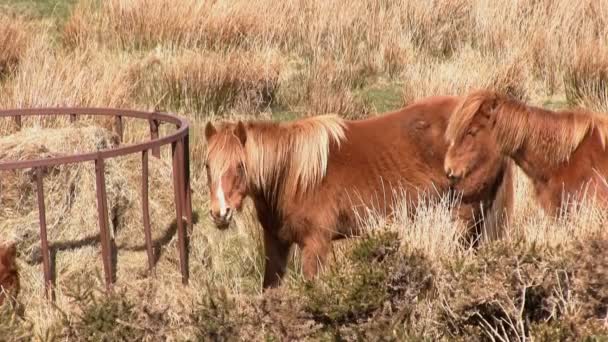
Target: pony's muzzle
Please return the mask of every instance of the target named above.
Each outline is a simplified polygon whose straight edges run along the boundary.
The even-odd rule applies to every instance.
[[[220,229],[225,229],[229,226],[233,216],[233,212],[232,208],[226,208],[224,212],[223,213],[210,210],[209,213],[212,220],[216,227]]]
[[[463,176],[464,173],[462,172],[458,172],[453,169],[450,167],[446,167],[444,171],[451,185],[453,185],[457,183]]]

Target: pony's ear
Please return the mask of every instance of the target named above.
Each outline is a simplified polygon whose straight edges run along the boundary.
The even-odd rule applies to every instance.
[[[495,127],[496,121],[497,120],[496,111],[498,107],[499,101],[497,97],[496,96],[492,96],[485,100],[480,109],[481,109],[482,114],[486,117],[489,123],[490,127]]]
[[[488,98],[482,103],[482,104],[480,109],[485,113],[489,115],[494,113],[498,106],[498,101],[497,97],[493,96]]]
[[[247,135],[246,128],[243,122],[241,121],[239,121],[236,126],[234,133],[238,138],[243,146],[245,145],[247,139]]]
[[[205,129],[205,131],[204,132],[206,140],[208,140],[214,135],[218,132],[217,131],[216,129],[210,121],[206,124]]]

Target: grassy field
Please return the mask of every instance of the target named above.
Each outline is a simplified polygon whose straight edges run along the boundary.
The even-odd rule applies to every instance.
[[[515,214],[505,238],[475,251],[457,244],[458,230],[443,202],[421,206],[415,219],[401,212],[393,223],[370,219],[368,235],[335,244],[332,259],[316,283],[303,280],[298,264],[299,252],[295,250],[284,287],[262,295],[261,235],[249,204],[228,232],[217,231],[207,219],[208,198],[201,160],[206,146],[199,132],[207,120],[254,118],[281,120],[332,112],[351,118],[371,116],[400,107],[427,95],[463,94],[474,88],[488,87],[549,108],[577,106],[608,112],[608,0],[546,0],[528,1],[468,0],[344,1],[196,0],[16,1],[0,0],[0,108],[51,106],[105,106],[170,111],[189,118],[193,127],[191,149],[195,217],[190,250],[191,283],[187,288],[180,285],[169,151],[163,151],[165,158],[151,161],[151,209],[155,250],[158,257],[154,274],[147,273],[139,188],[140,159],[121,158],[108,162],[107,180],[110,217],[118,252],[116,294],[104,297],[95,202],[93,165],[64,166],[48,170],[46,180],[49,232],[57,274],[57,302],[48,303],[44,299],[35,196],[31,172],[5,172],[0,175],[0,239],[17,241],[22,285],[18,308],[0,307],[0,340],[152,341],[179,340],[390,340],[535,341],[608,340],[608,214],[589,204],[570,216],[551,222],[536,205],[524,174],[518,173]],[[10,121],[0,122],[0,159],[23,159],[110,147],[115,140],[107,122],[90,120],[73,127],[65,120],[29,120],[18,133]],[[147,127],[128,121],[125,128],[126,142],[144,141]]]

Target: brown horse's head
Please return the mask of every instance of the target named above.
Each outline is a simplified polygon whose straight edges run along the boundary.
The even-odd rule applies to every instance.
[[[246,128],[242,122],[235,124],[225,124],[216,129],[210,122],[206,125],[205,132],[208,147],[205,165],[211,201],[210,215],[215,225],[220,229],[225,229],[229,226],[235,210],[240,210],[244,199],[248,193],[247,187],[245,146],[247,139]]]
[[[492,130],[494,125],[497,100],[497,96],[494,92],[479,91],[471,94],[465,98],[461,104],[450,117],[446,131],[446,138],[449,145],[444,163],[445,172],[453,187],[465,196],[473,196],[492,185],[500,171],[504,168],[505,159],[502,155]]]
[[[15,297],[19,289],[18,276],[16,264],[15,260],[16,256],[16,248],[14,244],[6,246],[0,246],[0,305],[5,301],[5,293]]]

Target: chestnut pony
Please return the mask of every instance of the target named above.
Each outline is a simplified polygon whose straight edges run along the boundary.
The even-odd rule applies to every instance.
[[[16,248],[14,244],[6,245],[7,246],[0,245],[0,305],[2,305],[7,295],[11,297],[16,297],[19,291],[20,286],[19,281],[18,273],[15,260],[16,258]]]
[[[462,99],[455,97],[430,97],[410,105],[398,111],[363,120],[349,121],[334,115],[324,115],[287,122],[256,121],[220,124],[216,128],[210,121],[205,128],[205,136],[208,144],[205,164],[211,201],[210,216],[219,229],[227,229],[235,212],[239,211],[246,196],[251,196],[263,230],[266,264],[263,284],[264,288],[278,286],[285,271],[291,246],[296,243],[301,249],[304,275],[309,279],[315,275],[328,254],[333,240],[358,234],[362,217],[371,212],[389,215],[403,189],[407,201],[414,206],[424,194],[436,198],[449,193],[449,182],[443,171],[443,162],[447,146],[443,139],[448,117]],[[465,220],[479,224],[475,219],[494,217],[498,228],[505,211],[509,210],[512,199],[512,184],[509,163],[496,151],[487,150],[487,156],[494,161],[484,172],[484,179],[495,180],[478,186],[473,193],[463,194],[463,200],[472,202],[461,207],[460,216]],[[499,227],[494,235],[500,235]]]
[[[445,162],[445,172],[456,184],[471,177],[476,177],[474,173],[476,168],[483,168],[488,161],[484,154],[484,148],[498,148],[504,156],[511,157],[531,180],[539,203],[549,215],[556,216],[564,210],[568,210],[567,204],[580,201],[591,195],[601,204],[608,204],[608,152],[606,148],[608,133],[608,119],[597,114],[580,110],[575,110],[556,112],[530,106],[508,96],[491,91],[479,90],[469,94],[459,109],[450,117],[446,137],[450,143]]]

